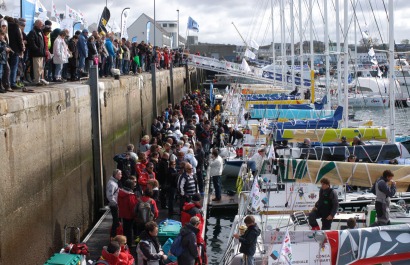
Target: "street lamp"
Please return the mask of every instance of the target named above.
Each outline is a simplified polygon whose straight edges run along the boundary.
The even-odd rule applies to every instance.
[[[123,9],[121,15],[121,27],[120,36],[122,39],[122,35],[123,29],[125,32],[126,28],[124,30],[123,28],[122,19],[123,21],[123,14],[125,10],[129,10],[131,8],[127,7]]]
[[[178,30],[177,35],[176,41],[177,43],[177,48],[176,46],[177,50],[179,47],[179,9],[176,10],[178,15],[177,28],[177,32]]]
[[[156,1],[154,0],[154,46],[153,44],[154,48],[154,55],[155,55],[156,39]]]

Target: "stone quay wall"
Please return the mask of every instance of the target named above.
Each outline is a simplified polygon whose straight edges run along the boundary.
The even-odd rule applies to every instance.
[[[0,194],[0,265],[17,264],[42,264],[54,253],[58,252],[64,244],[64,226],[80,227],[82,235],[97,221],[100,213],[96,196],[96,178],[102,178],[94,175],[93,161],[95,157],[93,150],[91,99],[90,85],[78,83],[65,83],[35,89],[36,93],[30,94],[18,92],[3,94],[0,98]],[[127,143],[133,143],[137,148],[141,135],[150,133],[151,123],[154,117],[152,76],[149,72],[135,76],[123,76],[120,80],[108,79],[101,79],[98,84],[101,116],[102,162],[104,187],[115,166],[114,155],[125,151]],[[158,115],[165,109],[169,101],[179,102],[186,92],[197,88],[200,76],[195,68],[189,69],[181,67],[173,69],[173,94],[171,88],[171,73],[165,70],[156,72],[156,110]],[[74,239],[71,232],[68,239]]]

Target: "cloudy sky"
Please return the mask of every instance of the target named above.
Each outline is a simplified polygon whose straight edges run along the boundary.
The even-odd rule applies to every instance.
[[[248,42],[251,38],[261,45],[267,44],[272,41],[271,0],[204,0],[200,1],[188,0],[155,0],[156,20],[177,20],[177,9],[180,9],[180,35],[186,36],[186,28],[188,17],[191,16],[200,26],[198,36],[199,42],[234,44],[244,44],[239,34]],[[348,30],[350,43],[354,38],[353,21],[354,15],[352,3],[357,2],[355,10],[357,15],[357,35],[360,39],[360,32],[368,31],[370,36],[384,42],[388,42],[388,21],[386,11],[388,7],[388,0],[349,0],[349,17],[352,27]],[[154,18],[154,0],[107,0],[111,15],[111,20],[115,20],[118,25],[120,24],[120,16],[123,8],[130,7],[130,16],[128,26],[143,13]],[[66,3],[73,9],[82,10],[90,24],[97,21],[105,5],[105,1],[87,0],[53,0],[59,12],[64,11]],[[396,43],[400,43],[402,39],[410,39],[410,25],[409,20],[410,0],[395,0],[395,37]],[[323,41],[324,37],[324,0],[313,0],[314,6],[313,16],[314,20],[314,39]],[[336,41],[336,23],[335,0],[326,0],[328,5],[329,31],[329,37],[331,41]],[[280,10],[279,6],[280,0],[273,0],[274,10],[274,42],[280,42]],[[308,6],[309,0],[302,0],[302,31],[304,40],[309,40]],[[290,0],[284,0],[285,4],[286,34],[286,40],[290,42],[291,23]],[[294,14],[293,18],[295,30],[295,42],[299,42],[299,0],[294,0]],[[340,22],[343,28],[343,0],[339,0],[340,4]],[[47,8],[51,8],[51,0],[40,0]],[[235,30],[232,21],[238,29],[239,33]],[[196,35],[192,31],[189,35]]]

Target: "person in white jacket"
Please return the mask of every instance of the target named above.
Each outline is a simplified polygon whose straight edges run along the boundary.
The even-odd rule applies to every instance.
[[[209,165],[210,169],[210,175],[212,178],[214,188],[215,192],[215,198],[211,200],[213,201],[220,201],[221,199],[221,177],[223,169],[223,159],[219,156],[217,148],[212,150],[211,160]]]
[[[186,154],[185,155],[184,159],[190,163],[192,165],[193,169],[193,173],[196,174],[196,168],[198,164],[198,162],[196,158],[195,159],[195,155],[193,149],[189,148]]]
[[[70,56],[70,53],[67,45],[65,41],[65,38],[67,34],[66,30],[62,30],[59,35],[54,42],[53,51],[53,62],[55,65],[55,77],[56,81],[62,81],[61,72],[62,72],[63,64],[68,63],[68,60]]]

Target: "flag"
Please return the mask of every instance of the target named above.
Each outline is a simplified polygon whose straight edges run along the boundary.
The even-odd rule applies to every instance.
[[[119,33],[121,29],[120,28],[116,22],[114,21],[116,20],[114,20],[111,26],[112,31],[115,33]]]
[[[244,56],[245,56],[251,59],[255,59],[256,57],[255,53],[254,53],[247,48],[244,54]]]
[[[87,28],[88,26],[87,20],[85,18],[83,14],[80,10],[78,10],[79,18],[79,19],[82,23],[84,28]]]
[[[60,17],[56,9],[56,7],[53,0],[51,2],[51,17],[53,17],[57,20],[55,21],[59,23],[62,21],[60,21]]]
[[[33,26],[34,22],[35,9],[36,3],[35,5],[35,0],[22,0],[21,2],[21,6],[22,18],[25,18],[26,20],[26,28],[25,26],[24,31],[27,35],[30,32]]]
[[[190,17],[189,16],[188,21],[187,29],[192,30],[196,30],[196,32],[199,32],[199,24],[194,20]]]
[[[287,264],[291,265],[292,263],[292,256],[291,241],[288,230],[287,228],[285,235],[282,245],[282,247],[280,252],[280,256],[281,260],[285,262],[285,264]]]
[[[252,209],[256,211],[260,208],[261,200],[261,194],[259,185],[257,177],[255,177],[253,183],[250,196],[251,196],[252,199],[251,204]]]
[[[151,23],[149,20],[146,25],[146,36],[147,34],[146,42],[147,44],[150,43],[150,31]]]
[[[47,10],[42,3],[38,0],[36,0],[35,8],[35,12],[38,13],[45,13],[46,15],[47,11]]]
[[[73,19],[75,23],[76,22],[81,22],[83,25],[83,16],[77,11],[71,8],[67,5],[66,6],[65,17],[69,19]]]
[[[121,23],[122,21],[121,28],[121,32],[120,34],[122,38],[128,39],[127,25],[127,21],[129,14],[129,10],[131,9],[125,9],[123,13],[122,12],[122,16]]]
[[[107,31],[106,26],[110,18],[110,12],[108,8],[106,7],[104,7],[102,14],[100,18],[97,30],[100,34],[102,34],[106,35],[107,33]]]
[[[372,46],[369,50],[368,55],[371,57],[375,56],[375,53],[373,48]]]
[[[245,59],[243,59],[242,62],[241,66],[243,71],[246,73],[251,72],[251,70]]]
[[[271,147],[268,154],[268,159],[272,158],[275,159],[275,152],[273,143],[272,142]]]
[[[251,47],[257,50],[259,49],[259,45],[257,43],[254,39],[251,39],[250,46]]]

